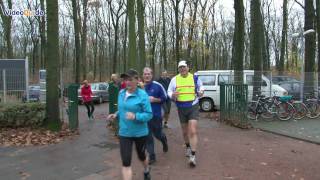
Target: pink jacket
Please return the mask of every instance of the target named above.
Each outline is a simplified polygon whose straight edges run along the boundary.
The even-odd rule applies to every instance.
[[[86,86],[83,85],[81,89],[81,91],[80,95],[82,96],[83,102],[88,102],[92,101],[92,95],[93,95],[91,90],[91,86],[90,85]]]

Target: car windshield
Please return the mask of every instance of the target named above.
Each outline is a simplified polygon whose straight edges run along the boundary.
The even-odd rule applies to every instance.
[[[91,85],[91,90],[98,90],[99,88],[99,84],[94,83],[92,84]]]

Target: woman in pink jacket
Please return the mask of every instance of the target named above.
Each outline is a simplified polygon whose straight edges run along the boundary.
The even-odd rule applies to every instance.
[[[84,80],[83,82],[83,86],[81,88],[81,93],[80,93],[85,106],[86,106],[87,110],[87,112],[89,120],[93,120],[94,119],[93,115],[94,109],[94,107],[92,99],[92,95],[93,95],[92,93],[91,86],[89,85],[87,80]]]

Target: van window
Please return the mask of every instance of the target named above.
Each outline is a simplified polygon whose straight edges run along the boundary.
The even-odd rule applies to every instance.
[[[201,81],[202,81],[204,87],[205,86],[213,86],[215,85],[215,81],[216,77],[215,75],[200,75],[202,76],[198,76]]]
[[[219,75],[218,84],[221,85],[221,83],[228,84],[233,83],[233,77],[230,77],[230,75]]]
[[[247,84],[249,86],[253,86],[253,75],[246,75],[246,79],[245,84]]]

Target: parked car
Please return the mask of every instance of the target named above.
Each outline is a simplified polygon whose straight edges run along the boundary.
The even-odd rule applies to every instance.
[[[300,81],[290,76],[272,76],[272,83],[274,84],[278,84],[284,82],[298,82]],[[268,77],[269,79],[271,78],[269,77]]]
[[[93,102],[101,104],[102,103],[108,101],[109,96],[108,91],[108,83],[100,82],[102,83],[91,83],[91,88],[93,95],[93,97],[92,95]],[[83,86],[79,86],[81,87],[78,90],[78,95],[79,103],[83,104],[81,94],[80,96],[81,88]]]
[[[284,82],[280,82],[277,84],[288,91],[288,95],[292,95],[294,99],[300,99],[301,85],[302,84],[298,81],[282,81]]]
[[[29,95],[29,102],[39,102],[40,100],[40,85],[36,84],[32,85],[29,85],[28,89]],[[27,95],[25,92],[22,98],[22,101],[25,102],[27,102]]]

